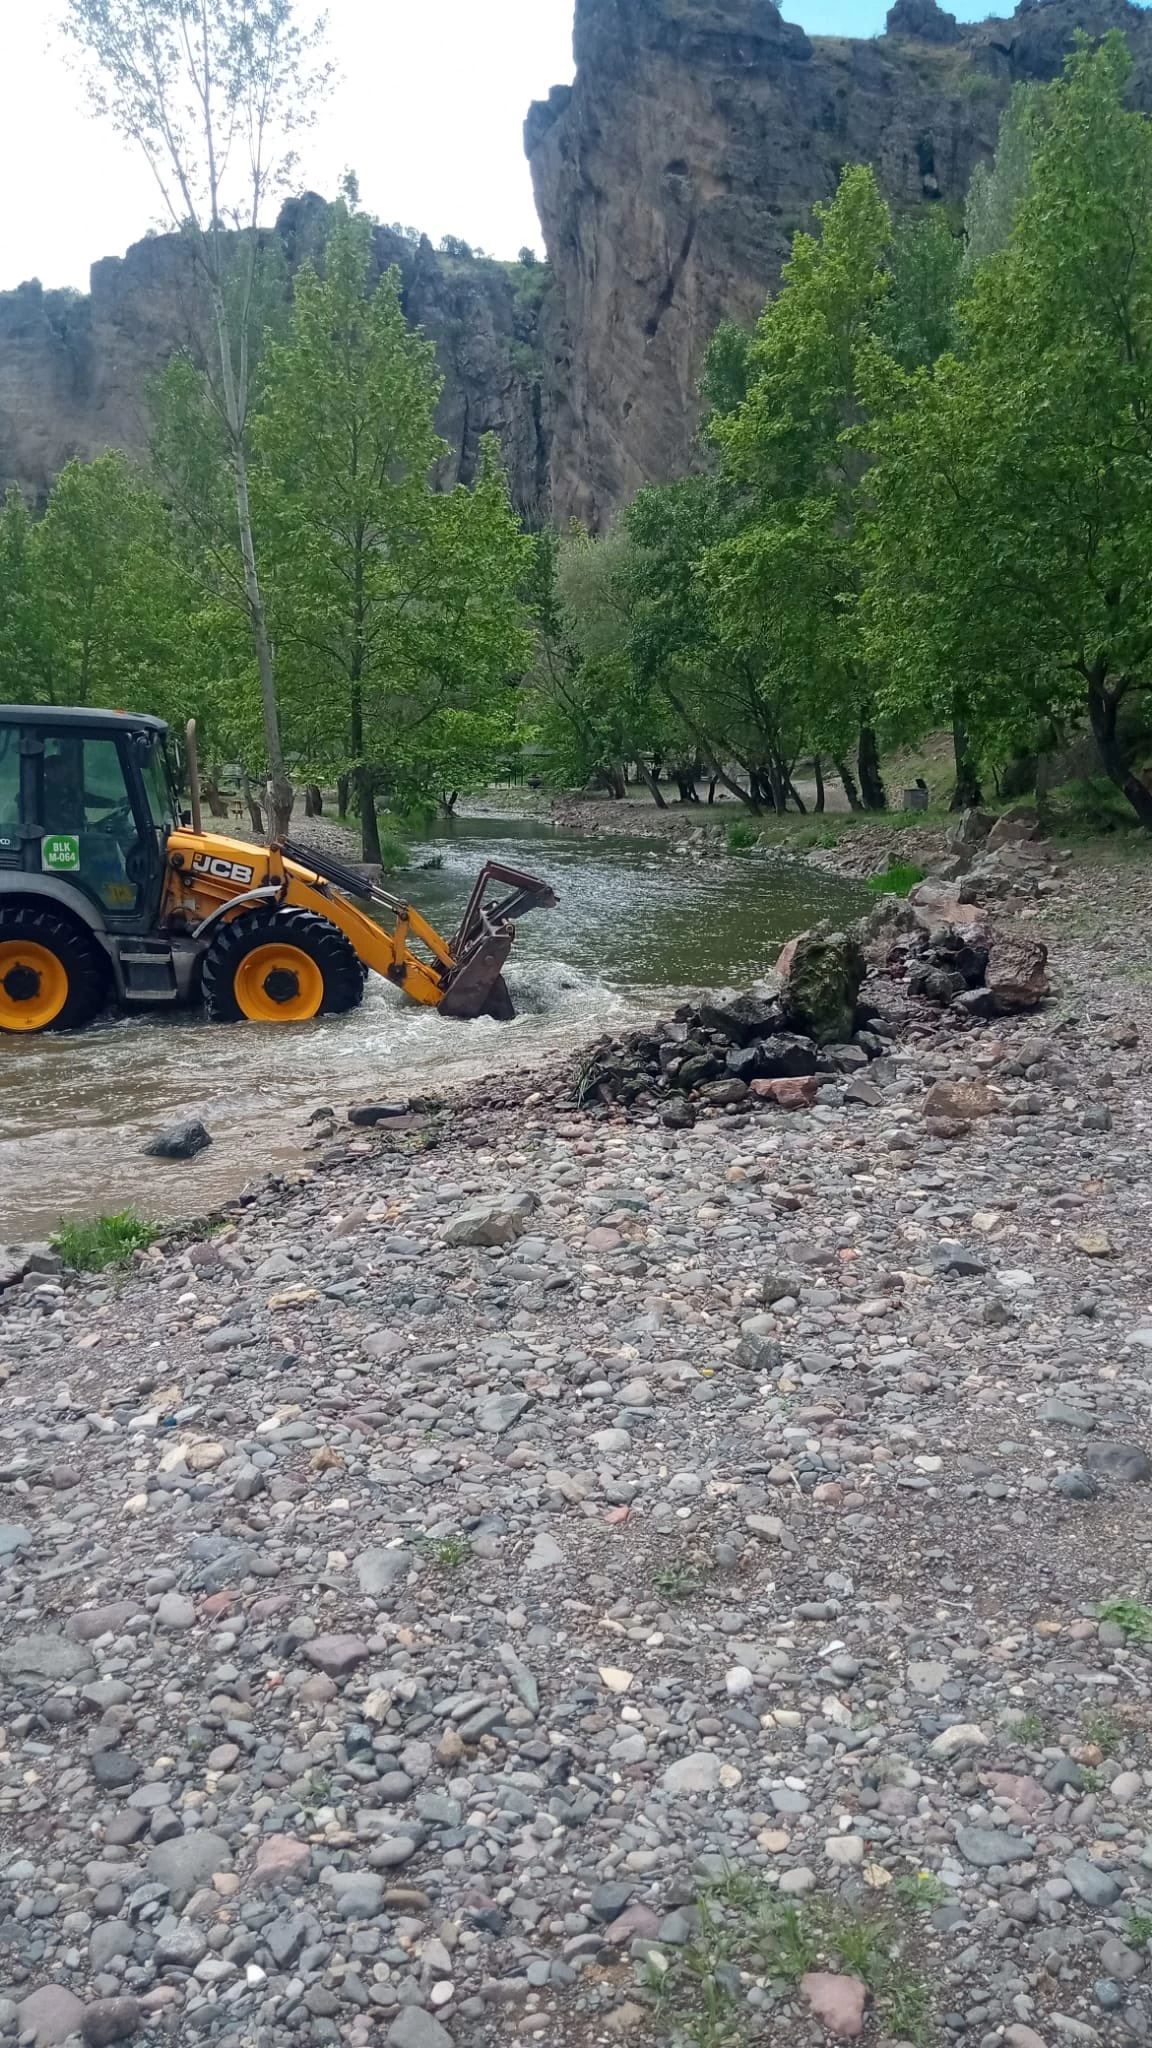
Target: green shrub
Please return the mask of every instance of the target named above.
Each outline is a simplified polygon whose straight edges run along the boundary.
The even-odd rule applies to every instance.
[[[139,1218],[130,1207],[118,1213],[80,1222],[62,1222],[50,1242],[67,1266],[80,1271],[96,1271],[129,1265],[135,1251],[147,1248],[161,1234],[160,1227]]]
[[[1152,1643],[1152,1610],[1144,1603],[1130,1596],[1122,1595],[1110,1597],[1099,1604],[1098,1612],[1101,1620],[1110,1621],[1118,1625],[1129,1640],[1141,1643]]]
[[[727,846],[729,853],[737,854],[748,851],[758,845],[760,837],[760,828],[749,819],[733,819],[727,823]]]
[[[379,835],[379,863],[385,874],[396,874],[399,868],[406,868],[412,857],[404,841],[395,829],[386,824]]]
[[[891,860],[885,873],[870,876],[866,886],[871,892],[879,894],[894,894],[905,898],[914,886],[924,879],[924,871],[914,863],[906,861]]]

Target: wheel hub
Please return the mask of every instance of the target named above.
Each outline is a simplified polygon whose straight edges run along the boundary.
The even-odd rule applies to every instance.
[[[40,992],[40,976],[37,970],[27,965],[17,964],[5,974],[2,985],[5,995],[14,1003],[33,1001]]]
[[[67,966],[48,945],[34,939],[0,937],[0,1030],[22,1032],[43,1030],[53,1024],[64,1009],[69,997],[70,984]]]
[[[319,1013],[325,992],[322,969],[304,948],[293,943],[290,934],[282,938],[272,938],[248,952],[237,962],[233,985],[237,1005],[242,1015],[253,1021],[283,1024],[307,1021]]]
[[[275,968],[266,975],[263,985],[265,992],[271,1001],[281,1004],[292,1001],[297,998],[300,992],[299,978],[293,970],[282,968]]]

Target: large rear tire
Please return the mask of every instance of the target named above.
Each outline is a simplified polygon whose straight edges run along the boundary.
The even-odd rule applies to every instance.
[[[202,977],[203,1000],[210,1019],[219,1022],[247,1021],[277,1023],[304,1022],[321,1013],[347,1012],[362,1001],[365,977],[359,958],[345,935],[330,920],[306,910],[255,910],[222,925],[205,959]]]
[[[36,906],[0,906],[0,1032],[28,1033],[79,1028],[90,1021],[106,1001],[108,986],[106,965],[95,943],[72,920]]]

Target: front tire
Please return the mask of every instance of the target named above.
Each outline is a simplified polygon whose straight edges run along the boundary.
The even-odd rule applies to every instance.
[[[16,1034],[80,1028],[90,1021],[106,1001],[107,979],[104,964],[95,945],[73,921],[37,906],[0,907],[0,1030]]]
[[[357,1006],[363,997],[364,973],[357,955],[344,934],[326,918],[303,909],[251,911],[222,926],[205,958],[202,979],[203,1000],[209,1018],[217,1022],[247,1021],[274,1023],[306,1022],[320,1013],[346,1012]]]

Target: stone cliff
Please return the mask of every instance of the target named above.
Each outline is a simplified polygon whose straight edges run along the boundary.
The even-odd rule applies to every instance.
[[[576,81],[531,108],[524,135],[555,285],[544,321],[553,434],[551,478],[554,515],[601,527],[644,481],[669,479],[691,464],[702,353],[721,318],[753,322],[777,278],[795,228],[809,224],[813,202],[831,196],[845,164],[870,161],[896,210],[943,203],[959,208],[974,166],[994,148],[1000,111],[1015,81],[1056,76],[1077,28],[1126,30],[1143,87],[1152,74],[1152,15],[1121,0],[1026,0],[1011,19],[961,26],[931,0],[896,0],[884,36],[873,39],[812,38],[784,20],[770,0],[575,0]]]
[[[1152,102],[1152,13],[1121,0],[1024,0],[1011,18],[961,26],[933,0],[895,0],[885,35],[869,40],[810,38],[766,0],[575,0],[575,81],[531,107],[524,136],[552,272],[435,252],[428,243],[377,230],[377,261],[400,265],[406,311],[435,341],[445,379],[439,425],[451,449],[442,482],[472,477],[480,435],[492,429],[501,438],[515,505],[529,523],[577,517],[598,531],[644,482],[679,475],[694,460],[698,382],[705,347],[721,318],[753,322],[777,279],[794,229],[810,222],[813,203],[832,195],[845,164],[870,161],[897,211],[945,203],[957,216],[974,166],[993,152],[1000,111],[1015,81],[1056,76],[1078,27],[1127,32],[1143,104]],[[0,296],[0,488],[14,481],[41,502],[63,462],[114,445],[142,453],[147,444],[146,382],[195,324],[187,252],[177,237],[156,237],[94,265],[88,297],[26,285]],[[274,232],[288,274],[320,244],[324,204],[308,194],[284,208]]]
[[[72,457],[86,458],[115,445],[142,456],[148,446],[147,384],[178,347],[189,343],[197,325],[195,281],[187,248],[177,236],[156,236],[133,245],[124,256],[94,263],[89,295],[43,289],[36,281],[0,295],[0,492],[15,482],[36,502],[42,502],[58,470]],[[445,382],[437,422],[450,450],[441,481],[447,486],[473,477],[481,435],[493,430],[501,440],[516,509],[532,524],[548,515],[548,448],[535,346],[539,295],[548,274],[466,257],[450,257],[381,228],[376,233],[376,261],[401,268],[405,313],[434,340]],[[284,206],[274,232],[287,277],[322,245],[325,204],[311,193]]]

